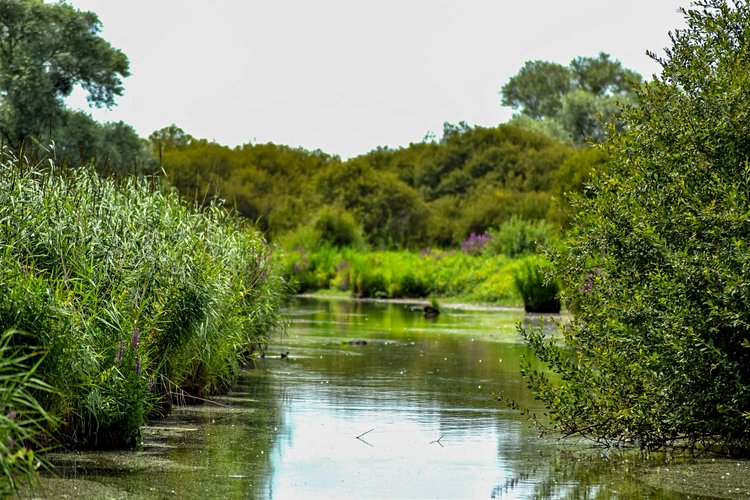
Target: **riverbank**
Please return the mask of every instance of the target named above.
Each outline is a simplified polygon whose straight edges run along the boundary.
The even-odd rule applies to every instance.
[[[431,300],[427,299],[413,298],[364,298],[354,297],[336,290],[319,290],[315,292],[297,294],[292,297],[292,301],[296,297],[306,299],[329,300],[349,300],[355,302],[371,303],[398,304],[409,305],[420,308],[431,304]],[[524,308],[523,304],[511,305],[500,305],[489,303],[476,303],[468,302],[453,298],[437,298],[441,309],[476,311],[512,311],[523,312]]]
[[[141,429],[146,420],[168,413],[174,398],[202,398],[229,388],[257,345],[265,342],[270,331],[278,324],[283,282],[265,239],[253,227],[213,205],[203,208],[190,207],[156,181],[145,178],[103,179],[90,169],[60,169],[53,164],[33,165],[5,156],[0,164],[0,221],[8,221],[0,226],[0,334],[0,349],[0,495],[10,492],[39,466],[39,454],[31,451],[50,448],[87,449],[130,449],[140,445]]]
[[[505,307],[523,305],[531,310],[538,310],[535,306],[555,299],[559,292],[557,282],[547,282],[540,269],[549,265],[545,258],[533,253],[515,257],[487,252],[471,252],[431,249],[417,253],[404,250],[365,250],[350,248],[338,248],[324,245],[310,250],[301,247],[283,252],[280,260],[286,278],[299,294],[338,291],[359,298],[394,299],[421,299],[431,297],[447,297],[446,302],[490,304]]]

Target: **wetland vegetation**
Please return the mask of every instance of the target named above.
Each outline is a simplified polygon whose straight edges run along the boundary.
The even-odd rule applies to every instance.
[[[600,473],[605,466],[570,465],[550,452],[555,436],[576,437],[584,443],[658,453],[682,450],[746,457],[750,449],[750,161],[749,76],[750,5],[745,1],[699,0],[683,12],[688,26],[673,34],[658,76],[647,82],[606,54],[576,58],[567,65],[530,60],[501,89],[502,102],[519,112],[511,121],[492,128],[446,123],[442,135],[398,148],[379,148],[351,159],[269,143],[226,147],[169,125],[143,140],[125,123],[100,124],[63,104],[75,86],[83,86],[93,104],[108,106],[123,92],[122,79],[129,74],[129,59],[101,37],[97,16],[61,3],[9,0],[0,4],[0,289],[0,495],[34,478],[49,451],[64,452],[52,461],[70,467],[70,450],[93,449],[109,458],[143,456],[105,453],[101,450],[139,448],[144,428],[150,443],[188,432],[180,425],[154,425],[177,402],[199,401],[235,389],[216,403],[239,404],[239,421],[222,414],[242,449],[233,450],[254,474],[223,471],[222,481],[204,478],[202,486],[232,493],[251,491],[299,493],[320,456],[297,456],[308,468],[290,470],[280,455],[300,453],[278,437],[319,447],[326,445],[292,429],[334,423],[364,442],[390,436],[368,431],[362,416],[340,420],[355,405],[371,420],[383,396],[394,417],[426,440],[430,453],[444,447],[443,434],[456,432],[456,453],[480,450],[474,416],[494,430],[494,449],[481,451],[502,465],[459,461],[488,473],[492,484],[467,473],[481,493],[584,497],[597,492],[679,496],[681,476],[640,460],[633,468],[623,456],[621,472],[668,478],[669,488]],[[332,289],[359,298],[446,298],[568,314],[555,329],[527,320],[515,309],[522,337],[504,323],[477,343],[459,315],[427,318],[354,302],[318,303],[312,310],[287,308],[293,331],[288,337],[269,337],[281,325],[280,306],[287,293]],[[521,424],[521,416],[487,395],[502,385],[494,396],[545,416],[537,421],[548,434],[541,438]],[[214,472],[191,447],[178,467]],[[223,464],[233,460],[221,439],[205,450]],[[145,491],[109,478],[102,491]],[[525,462],[530,448],[540,445],[549,460]],[[436,418],[426,423],[403,406],[415,405]],[[701,473],[714,478],[718,469],[687,461]],[[117,476],[93,458],[93,473]],[[748,492],[741,485],[719,493],[733,497]],[[182,487],[165,462],[172,490]],[[428,486],[411,484],[408,493],[423,493]],[[298,397],[280,389],[280,383],[303,393]],[[212,410],[192,407],[190,419]],[[258,371],[242,371],[251,362],[262,363]],[[270,340],[280,355],[263,351]],[[278,482],[282,470],[295,481]],[[312,405],[318,395],[330,406]],[[378,330],[365,325],[377,317]]]

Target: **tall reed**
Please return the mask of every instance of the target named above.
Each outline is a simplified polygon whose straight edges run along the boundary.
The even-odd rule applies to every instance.
[[[271,258],[271,250],[258,232],[234,216],[213,205],[202,211],[185,206],[174,192],[163,190],[153,179],[133,178],[116,181],[97,177],[91,168],[60,171],[54,164],[32,165],[6,155],[0,165],[0,286],[6,292],[0,299],[0,328],[15,327],[30,333],[26,342],[47,352],[38,372],[56,391],[40,395],[40,403],[61,422],[54,434],[67,445],[103,448],[137,446],[140,427],[157,402],[165,409],[174,393],[200,397],[229,385],[251,351],[277,323],[282,282]]]
[[[25,482],[31,484],[35,481],[37,470],[42,463],[34,448],[38,449],[46,432],[45,425],[51,423],[51,419],[34,396],[34,392],[45,392],[50,390],[49,386],[34,376],[40,360],[38,353],[26,353],[14,346],[14,338],[21,334],[13,330],[6,330],[0,334],[0,421],[0,495],[5,496],[10,494]]]

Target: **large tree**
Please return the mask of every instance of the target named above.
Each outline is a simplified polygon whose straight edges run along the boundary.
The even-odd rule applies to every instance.
[[[568,139],[580,144],[590,139],[598,142],[605,137],[605,123],[613,121],[618,112],[618,103],[629,104],[633,102],[633,86],[641,83],[641,76],[625,67],[618,60],[612,60],[608,54],[602,52],[596,57],[576,57],[567,67],[557,63],[545,61],[528,61],[519,72],[501,88],[502,104],[512,107],[521,113],[514,120],[515,124],[541,130],[549,130],[554,137],[560,137],[560,128]],[[529,122],[529,118],[541,124],[541,128]]]
[[[565,283],[573,320],[562,328],[564,346],[544,337],[543,332],[526,332],[537,355],[559,375],[553,382],[544,372],[527,371],[532,386],[548,408],[553,424],[565,434],[587,436],[601,441],[635,443],[647,448],[675,444],[716,444],[748,453],[750,446],[750,221],[750,5],[745,1],[701,0],[685,13],[687,27],[672,34],[672,45],[661,60],[662,75],[639,91],[640,107],[625,112],[626,129],[611,134],[605,145],[610,158],[606,167],[599,167],[594,182],[580,201],[566,250],[556,258],[557,277]]]
[[[0,0],[0,132],[4,143],[17,150],[31,137],[41,137],[44,132],[52,129],[64,108],[63,99],[71,94],[77,84],[86,89],[88,102],[94,106],[112,106],[116,96],[123,94],[122,79],[130,74],[128,58],[99,36],[101,24],[93,12],[81,12],[64,3],[47,4],[40,0]]]

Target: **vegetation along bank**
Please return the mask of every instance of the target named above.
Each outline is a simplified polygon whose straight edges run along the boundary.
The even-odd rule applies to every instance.
[[[19,472],[38,466],[31,449],[57,445],[74,447],[117,448],[137,446],[140,427],[149,415],[156,416],[168,411],[172,397],[189,401],[226,389],[249,358],[253,347],[263,343],[279,319],[277,311],[283,284],[265,240],[253,227],[216,206],[192,209],[172,191],[163,189],[152,179],[130,177],[119,181],[104,179],[87,169],[60,170],[53,164],[32,165],[5,155],[0,166],[0,327],[2,332],[0,374],[4,389],[0,396],[0,449],[5,476],[12,486]]]

